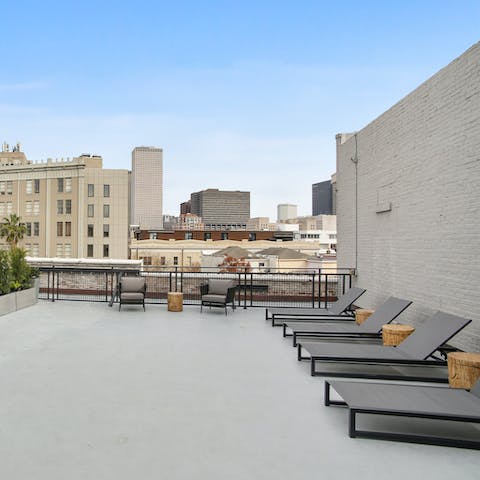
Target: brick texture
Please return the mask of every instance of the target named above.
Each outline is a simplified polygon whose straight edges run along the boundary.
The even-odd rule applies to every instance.
[[[337,182],[338,266],[357,268],[356,285],[367,288],[359,303],[364,307],[376,307],[391,294],[415,302],[398,320],[404,323],[418,324],[438,310],[470,318],[474,321],[450,343],[469,351],[480,351],[480,46],[479,42],[355,135],[337,134]]]

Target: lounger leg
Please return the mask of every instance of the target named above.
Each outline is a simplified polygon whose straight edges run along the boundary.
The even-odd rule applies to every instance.
[[[356,437],[357,430],[356,429],[356,410],[352,409],[350,409],[349,414],[349,437],[354,438]]]
[[[296,332],[293,332],[293,347],[296,347],[297,345],[297,336]]]
[[[286,335],[286,324],[283,324],[283,336],[285,339]]]

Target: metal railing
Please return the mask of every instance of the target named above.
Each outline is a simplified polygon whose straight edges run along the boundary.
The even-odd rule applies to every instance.
[[[185,305],[200,304],[200,285],[205,283],[210,278],[224,278],[233,280],[237,283],[236,306],[245,308],[250,307],[280,306],[285,307],[327,307],[352,286],[351,269],[313,269],[309,270],[292,269],[279,271],[257,272],[250,272],[246,269],[235,269],[238,271],[218,273],[218,269],[210,269],[204,268],[199,271],[193,271],[180,267],[143,267],[139,269],[56,267],[40,267],[40,285],[39,298],[52,301],[66,300],[115,303],[118,284],[123,275],[142,275],[146,280],[146,303],[155,304],[167,303],[168,292],[183,292]]]

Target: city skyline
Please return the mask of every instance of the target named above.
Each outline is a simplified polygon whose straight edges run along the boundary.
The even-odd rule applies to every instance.
[[[341,10],[318,2],[289,3],[247,2],[234,6],[211,1],[197,5],[190,1],[178,6],[157,2],[101,4],[85,1],[81,8],[50,1],[38,9],[34,1],[5,5],[3,25],[7,59],[0,84],[0,129],[3,139],[12,144],[20,140],[29,158],[37,160],[53,157],[71,157],[87,153],[102,155],[106,168],[130,169],[130,152],[136,145],[157,145],[164,150],[164,213],[177,214],[179,204],[193,192],[210,188],[251,191],[252,217],[263,216],[274,218],[277,203],[298,203],[300,215],[310,214],[311,184],[327,180],[335,170],[335,134],[362,128],[478,40],[479,5],[473,1],[447,2],[405,2],[396,6],[377,2],[343,2]]]

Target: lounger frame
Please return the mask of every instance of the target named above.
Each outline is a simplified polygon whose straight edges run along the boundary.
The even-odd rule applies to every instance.
[[[376,431],[361,430],[357,428],[357,416],[364,414],[392,417],[418,418],[457,422],[464,423],[473,423],[480,424],[480,418],[455,415],[447,415],[416,413],[411,411],[389,410],[382,410],[362,408],[350,408],[346,402],[342,401],[331,400],[330,395],[331,384],[325,380],[325,391],[324,402],[325,406],[338,405],[343,406],[347,406],[349,410],[349,428],[348,433],[351,438],[365,438],[413,443],[417,443],[453,447],[473,449],[480,449],[480,441],[468,440],[464,440],[456,438],[427,435],[395,433],[375,430]]]

